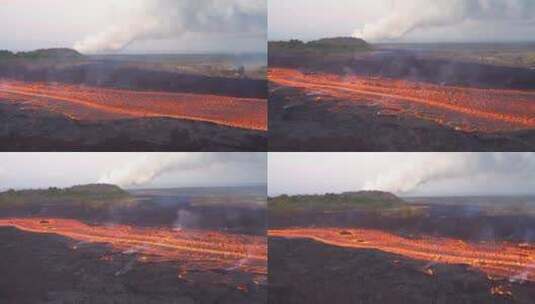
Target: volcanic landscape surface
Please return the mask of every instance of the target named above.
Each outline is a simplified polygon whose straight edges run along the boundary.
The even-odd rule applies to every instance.
[[[530,303],[535,293],[535,197],[457,197],[453,198],[426,198],[410,199],[407,206],[399,209],[351,210],[306,210],[287,212],[270,210],[269,249],[270,288],[269,303],[373,303]]]
[[[76,60],[23,60],[9,59],[0,61],[0,113],[3,123],[0,138],[3,150],[171,150],[236,150],[255,151],[264,149],[267,125],[266,80],[242,70],[241,74],[222,74],[217,72],[227,69],[215,57],[205,56],[204,63],[188,61],[188,57],[155,56],[140,57],[135,56],[81,57]],[[213,71],[203,70],[202,66],[213,64]],[[146,134],[158,134],[153,137]]]
[[[223,96],[209,95],[154,92],[140,92],[124,90],[116,90],[91,87],[41,83],[30,83],[15,81],[0,81],[0,97],[8,101],[25,103],[36,108],[43,108],[60,113],[74,120],[87,121],[94,121],[126,118],[165,117],[198,121],[202,121],[239,128],[266,131],[266,105],[265,100],[227,97]]]
[[[202,188],[178,189],[137,190],[107,203],[91,201],[80,203],[48,199],[44,204],[20,202],[0,208],[1,259],[0,268],[4,275],[0,282],[0,303],[265,303],[267,298],[267,244],[265,231],[265,187],[245,187],[241,188]]]
[[[535,70],[525,66],[498,65],[453,55],[462,53],[457,49],[452,50],[447,56],[432,49],[421,49],[398,45],[394,46],[376,46],[373,50],[357,52],[290,52],[273,48],[269,55],[270,106],[270,150],[278,151],[299,150],[326,151],[348,150],[357,151],[434,151],[439,150],[452,151],[521,150],[532,149],[535,145]],[[534,45],[522,46],[525,52],[533,51]],[[466,48],[477,48],[476,44],[462,46]],[[503,52],[497,46],[495,52]]]

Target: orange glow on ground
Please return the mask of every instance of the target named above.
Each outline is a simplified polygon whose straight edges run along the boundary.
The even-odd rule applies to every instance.
[[[72,85],[53,83],[24,82],[0,79],[0,98],[8,101],[23,103],[32,107],[42,108],[59,113],[76,120],[96,121],[106,119],[157,117],[162,117],[207,122],[228,126],[246,129],[267,131],[267,102],[262,99],[229,97],[223,96],[181,93],[146,92],[101,88],[78,85]]]
[[[179,261],[182,268],[207,269],[234,269],[262,275],[267,274],[267,244],[266,237],[229,234],[214,231],[192,230],[183,230],[177,231],[167,228],[141,228],[124,225],[102,226],[91,226],[76,220],[65,219],[15,218],[0,219],[0,227],[14,227],[20,230],[35,233],[55,234],[86,243],[102,243],[110,245],[115,250],[140,254],[138,260],[142,262]],[[73,246],[72,250],[77,250],[77,246]]]
[[[405,115],[433,121],[440,124],[466,131],[493,132],[522,130],[535,128],[535,92],[508,90],[467,88],[445,86],[391,79],[381,79],[356,76],[342,76],[330,74],[317,73],[305,74],[297,70],[277,68],[271,68],[268,73],[269,80],[274,83],[283,86],[296,88],[315,95],[355,102],[363,105],[379,107],[380,113],[390,115]]]
[[[345,248],[372,249],[403,256],[417,260],[447,264],[464,264],[493,276],[499,276],[507,278],[520,280],[535,281],[535,246],[520,246],[516,244],[503,242],[496,244],[474,244],[455,239],[427,237],[416,239],[411,239],[398,236],[391,233],[378,230],[364,229],[318,228],[291,228],[289,229],[275,229],[267,231],[270,237],[295,238],[311,239],[326,244]]]

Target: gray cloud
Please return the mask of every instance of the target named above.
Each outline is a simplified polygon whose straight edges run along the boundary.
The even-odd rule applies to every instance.
[[[485,178],[501,179],[506,183],[520,180],[531,181],[535,186],[535,154],[531,153],[449,153],[447,154],[442,154],[438,157],[432,154],[418,158],[409,159],[389,169],[379,173],[375,179],[367,181],[364,185],[364,189],[376,189],[390,191],[398,193],[404,193],[414,191],[427,184],[431,184],[447,180],[461,179],[470,180],[482,177]]]
[[[269,153],[268,188],[270,195],[306,193],[319,193],[364,190],[382,190],[404,195],[452,195],[479,194],[483,195],[498,194],[535,194],[535,153]]]
[[[238,37],[265,37],[267,30],[267,9],[265,0],[142,0],[141,9],[118,21],[107,29],[89,36],[75,43],[74,48],[83,53],[92,53],[120,51],[132,43],[156,39],[169,39],[178,38],[186,34],[199,34],[222,35]]]
[[[99,182],[105,182],[117,184],[127,188],[134,187],[147,188],[233,186],[256,184],[265,184],[267,176],[267,158],[266,153],[0,153],[0,190],[12,188],[44,188],[52,186],[60,187]]]
[[[385,15],[372,22],[367,23],[361,28],[355,30],[353,36],[372,41],[382,41],[399,39],[417,30],[459,25],[467,21],[486,22],[517,24],[531,24],[535,19],[535,1],[529,0],[452,0],[445,1],[439,0],[394,0]]]
[[[334,1],[324,0],[269,0],[269,39],[274,40],[295,38],[309,40],[330,36],[360,36],[373,42],[479,42],[533,41],[535,6],[535,1],[529,0],[357,0],[338,0]]]
[[[152,154],[148,154],[143,158],[129,163],[125,166],[118,166],[105,173],[97,182],[115,184],[128,187],[146,185],[161,176],[169,173],[176,172],[186,175],[193,171],[198,171],[207,170],[213,167],[239,167],[246,171],[251,170],[258,175],[265,175],[266,169],[266,157],[264,153],[161,153],[156,153]],[[254,181],[263,180],[262,176],[258,176]],[[223,182],[226,176],[221,176]]]

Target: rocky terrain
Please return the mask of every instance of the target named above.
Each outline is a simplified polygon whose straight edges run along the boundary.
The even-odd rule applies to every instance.
[[[312,303],[371,303],[443,304],[466,303],[530,303],[535,294],[535,287],[532,283],[514,284],[505,279],[489,280],[485,274],[470,269],[466,266],[433,264],[413,260],[373,250],[357,250],[324,245],[310,240],[288,240],[280,238],[269,238],[269,304]],[[502,295],[497,291],[503,291]]]
[[[467,242],[493,248],[499,244],[510,244],[514,248],[532,250],[535,222],[533,197],[477,197],[407,198],[401,199],[383,192],[352,192],[344,194],[331,194],[311,196],[279,196],[268,200],[270,232],[269,245],[269,303],[474,303],[529,303],[535,294],[535,286],[532,282],[520,280],[513,276],[493,276],[464,264],[432,262],[415,259],[379,250],[372,243],[384,241],[386,247],[396,245],[381,238],[375,239],[371,236],[368,240],[363,234],[356,239],[355,247],[362,241],[362,248],[343,246],[343,242],[338,246],[309,238],[286,238],[279,235],[291,235],[293,229],[308,228],[318,232],[332,228],[340,230],[336,236],[341,240],[351,234],[351,229],[363,229],[372,233],[383,232],[413,241],[429,241],[432,248],[440,243],[432,241],[446,238],[453,240],[449,249],[460,256],[465,247],[455,248],[456,244]],[[316,201],[322,198],[326,205],[336,204],[344,208],[316,208]],[[374,199],[392,200],[398,208],[387,205],[376,204]],[[357,204],[340,202],[351,201],[351,194],[365,200]],[[300,208],[294,208],[300,198],[307,198],[312,202],[307,209],[305,200],[300,204]],[[281,208],[282,201],[295,205],[291,208]],[[374,204],[376,208],[363,208],[365,203]],[[329,241],[337,241],[334,236]],[[467,249],[468,254],[475,253]]]
[[[269,89],[269,151],[529,151],[535,147],[535,133],[531,128],[519,131],[487,132],[458,128],[455,123],[459,117],[449,121],[422,109],[419,114],[411,116],[403,115],[410,107],[396,111],[390,111],[391,103],[396,103],[396,98],[361,96],[359,100],[334,96],[324,92],[334,88],[317,86],[315,90],[301,90],[270,81]],[[416,85],[425,84],[443,87],[485,90],[491,89],[527,92],[535,91],[535,71],[527,66],[496,64],[465,56],[470,49],[478,50],[479,45],[463,45],[443,49],[449,52],[441,52],[439,47],[433,48],[427,46],[375,45],[368,49],[313,52],[303,50],[304,44],[295,41],[286,43],[274,42],[270,43],[269,62],[270,69],[289,69],[299,71],[307,75],[332,75],[341,79],[355,77],[379,82],[383,79],[409,82]],[[533,46],[525,46],[522,52],[529,53]],[[349,90],[341,89],[339,93],[352,94]],[[498,47],[495,52],[506,52]],[[486,54],[491,51],[485,47]]]
[[[96,191],[82,193],[61,189],[53,188],[42,190],[29,190],[0,192],[0,219],[12,217],[55,218],[75,219],[88,223],[100,225],[115,224],[123,224],[141,227],[166,227],[172,229],[178,227],[196,229],[204,229],[217,230],[225,232],[252,235],[265,235],[265,220],[266,216],[265,197],[265,187],[261,186],[244,187],[212,188],[141,189],[124,192],[118,188],[117,192],[104,194],[108,185],[83,185],[82,187],[96,187]]]
[[[533,227],[535,227],[535,197],[458,197],[397,199],[388,203],[379,203],[373,200],[361,200],[356,203],[346,199],[328,201],[329,194],[322,196],[317,196],[316,201],[312,200],[307,204],[305,200],[296,206],[295,202],[299,197],[282,198],[282,202],[295,201],[291,206],[281,207],[281,197],[269,198],[268,203],[269,224],[271,229],[290,227],[331,227],[377,229],[391,232],[411,238],[426,235],[455,238],[477,242],[491,242],[499,240],[510,241],[518,243],[533,242],[535,238]],[[332,204],[336,206],[317,208],[322,197],[326,205]],[[378,192],[373,198],[388,196],[388,193]]]
[[[91,244],[78,244],[77,249],[72,248],[78,243],[59,236],[22,232],[13,228],[0,228],[0,270],[3,274],[0,278],[0,304],[17,303],[25,304],[80,303],[94,304],[118,303],[166,303],[184,304],[207,303],[266,303],[267,287],[265,282],[252,283],[252,275],[238,271],[215,269],[211,271],[183,272],[180,263],[172,262],[140,262],[136,253],[117,253],[105,245]]]
[[[490,133],[464,132],[455,130],[433,122],[395,115],[381,114],[378,107],[361,106],[350,101],[327,98],[318,103],[316,97],[295,89],[271,84],[270,88],[269,111],[269,151],[437,151],[529,151],[535,147],[535,132],[529,130],[489,134]]]
[[[126,119],[96,122],[82,122],[70,119],[62,114],[29,107],[16,103],[4,103],[0,102],[0,151],[155,151],[265,151],[267,146],[266,132],[228,127],[210,123],[164,118]]]
[[[10,190],[0,193],[0,220],[4,224],[0,230],[0,303],[45,304],[58,303],[156,303],[197,304],[210,303],[267,303],[267,280],[264,263],[255,268],[246,268],[251,262],[245,258],[234,259],[226,250],[220,261],[204,249],[207,237],[195,243],[195,235],[207,235],[212,238],[210,245],[220,250],[241,249],[239,244],[222,243],[220,238],[241,242],[246,239],[258,241],[258,246],[265,248],[265,187],[158,189],[140,189],[133,191],[125,191],[113,185],[97,184],[77,186],[65,189],[55,188],[36,190]],[[168,252],[173,245],[182,244],[173,252]],[[112,239],[105,238],[108,232],[114,233]]]
[[[31,90],[32,85],[54,84],[79,85],[96,88],[128,90],[132,92],[147,92],[196,94],[204,96],[239,98],[250,98],[261,101],[267,98],[265,67],[258,63],[260,55],[241,56],[177,55],[151,55],[83,56],[70,49],[50,49],[21,53],[13,53],[6,51],[0,52],[0,80],[17,81],[25,84]],[[81,107],[79,103],[54,107],[54,98],[49,98],[49,107],[44,107],[37,96],[13,97],[11,93],[0,91],[0,150],[5,151],[218,151],[265,151],[267,146],[267,131],[254,129],[230,127],[200,120],[190,120],[164,117],[165,115],[149,118],[140,117],[107,119],[92,121],[72,117],[64,107]],[[206,111],[205,106],[188,104]],[[96,111],[92,108],[82,107],[84,111]],[[106,118],[106,113],[98,113],[98,117]],[[143,104],[150,102],[150,97]],[[263,107],[258,111],[265,112]]]

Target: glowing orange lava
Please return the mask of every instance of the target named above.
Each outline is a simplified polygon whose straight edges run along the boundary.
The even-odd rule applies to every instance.
[[[465,264],[491,275],[504,277],[514,280],[535,281],[535,246],[525,247],[505,242],[491,245],[487,244],[472,244],[461,240],[446,238],[436,238],[428,237],[416,239],[404,238],[384,231],[368,229],[313,228],[292,228],[290,229],[275,229],[267,231],[270,237],[297,238],[311,239],[325,244],[348,248],[367,249],[374,249],[415,259],[424,261],[448,264]]]
[[[510,131],[535,128],[535,92],[508,90],[467,88],[445,86],[391,79],[381,79],[356,76],[345,76],[317,73],[306,74],[296,70],[276,68],[271,68],[269,72],[269,81],[279,85],[301,89],[309,93],[356,102],[366,105],[380,107],[382,114],[408,115],[432,121],[466,131],[494,132],[505,131]]]
[[[157,261],[180,261],[181,267],[189,267],[197,269],[235,269],[262,275],[267,274],[267,245],[265,237],[229,234],[213,231],[191,230],[183,230],[177,231],[166,228],[140,228],[124,225],[102,226],[91,226],[76,220],[62,219],[16,218],[0,219],[0,227],[15,227],[26,232],[56,234],[82,242],[93,243],[103,243],[111,245],[114,249],[129,253],[138,253],[140,262]],[[72,249],[77,249],[76,244]]]
[[[145,117],[164,117],[207,122],[234,127],[255,130],[267,130],[267,102],[262,99],[229,97],[225,96],[179,93],[146,92],[112,89],[54,83],[32,83],[0,79],[0,99],[4,99],[14,102],[22,102],[31,106],[44,108],[59,113],[76,120],[87,120],[91,121],[132,117],[136,118]]]

